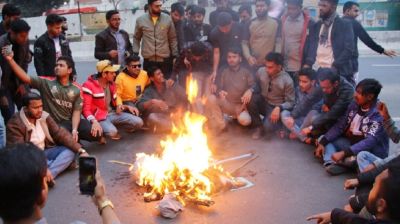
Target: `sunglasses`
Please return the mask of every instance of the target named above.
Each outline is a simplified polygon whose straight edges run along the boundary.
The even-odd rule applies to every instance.
[[[136,64],[138,65],[129,65],[130,68],[141,68],[141,64]]]

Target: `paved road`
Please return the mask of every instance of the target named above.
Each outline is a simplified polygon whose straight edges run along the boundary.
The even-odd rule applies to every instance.
[[[88,151],[98,158],[100,171],[106,182],[108,195],[115,204],[116,211],[123,223],[281,223],[285,224],[300,223],[306,223],[305,219],[308,215],[329,210],[334,207],[342,207],[352,192],[343,190],[343,182],[346,176],[334,177],[329,177],[312,155],[312,148],[299,143],[280,140],[266,140],[252,141],[248,131],[232,125],[228,132],[218,137],[210,140],[211,147],[216,158],[224,158],[254,150],[260,157],[241,171],[240,175],[246,177],[256,185],[252,188],[236,192],[228,192],[215,197],[216,204],[210,208],[199,208],[190,206],[174,220],[166,220],[159,217],[155,209],[156,203],[144,203],[140,194],[141,190],[134,184],[127,172],[127,168],[108,163],[110,159],[132,162],[136,152],[153,152],[162,136],[143,133],[123,134],[123,140],[116,142],[110,142],[106,146],[88,145]],[[88,197],[79,195],[77,185],[78,171],[70,171],[58,178],[56,187],[49,192],[49,198],[44,213],[50,223],[63,224],[78,220],[88,223],[101,223],[96,209]],[[381,99],[387,102],[393,117],[400,117],[400,99],[395,92],[399,90],[400,78],[398,72],[400,65],[400,58],[390,59],[383,57],[360,58],[360,78],[371,77],[376,78],[381,81],[384,87],[382,92]],[[78,62],[77,67],[80,83],[84,80],[87,74],[94,72],[95,62]]]

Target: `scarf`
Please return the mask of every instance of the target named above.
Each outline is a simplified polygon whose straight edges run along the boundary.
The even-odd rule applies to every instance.
[[[322,31],[319,38],[319,43],[322,45],[326,45],[329,35],[329,28],[333,23],[337,15],[337,13],[335,12],[327,18],[323,19],[322,20]]]

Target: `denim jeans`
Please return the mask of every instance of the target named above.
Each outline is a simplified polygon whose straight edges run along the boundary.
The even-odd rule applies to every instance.
[[[291,116],[290,111],[285,110],[281,112],[281,120],[284,126],[290,130],[291,132],[295,134],[300,141],[305,141],[307,137],[301,133],[301,130],[307,127],[311,126],[312,123],[318,114],[318,112],[314,110],[312,110],[305,116],[307,117],[300,117],[296,119],[295,118],[295,123],[293,127],[291,128],[288,127],[288,122],[287,118]]]
[[[48,169],[49,169],[53,177],[54,178],[55,178],[63,171],[68,168],[68,167],[73,161],[75,157],[75,153],[66,147],[64,146],[56,146],[54,147],[45,149],[44,152],[46,156],[47,160]]]
[[[142,127],[143,125],[143,120],[139,117],[129,113],[123,112],[119,114],[113,112],[108,114],[106,120],[100,121],[100,124],[102,128],[105,135],[114,135],[118,133],[117,126],[121,127],[127,130],[128,131],[133,131],[138,129]]]
[[[342,150],[350,147],[351,145],[349,140],[343,137],[339,137],[339,138],[328,144],[325,147],[323,158],[325,166],[331,164],[335,162],[332,160],[332,156],[334,153],[342,151]]]
[[[0,114],[0,149],[4,147],[5,147],[6,143],[6,132],[4,120],[1,113]]]
[[[357,162],[360,172],[363,172],[367,166],[371,164],[377,160],[381,160],[382,159],[373,154],[367,151],[363,151],[359,153],[358,152],[357,158]]]

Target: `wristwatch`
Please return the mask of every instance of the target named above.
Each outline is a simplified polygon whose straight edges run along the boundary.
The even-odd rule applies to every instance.
[[[82,148],[81,147],[78,151],[79,156],[80,155],[87,152],[86,151],[86,150]]]
[[[111,201],[107,199],[107,200],[104,201],[100,204],[99,205],[98,210],[100,215],[102,215],[102,213],[103,209],[109,206],[113,209],[114,209],[114,206]]]

